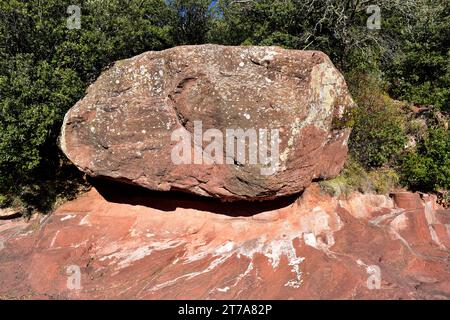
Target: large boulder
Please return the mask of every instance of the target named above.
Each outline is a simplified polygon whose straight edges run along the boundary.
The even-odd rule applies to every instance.
[[[353,104],[343,77],[323,52],[288,50],[276,47],[200,45],[178,47],[158,52],[147,52],[129,59],[118,61],[89,87],[85,96],[65,116],[60,140],[61,148],[70,160],[81,170],[92,176],[111,178],[155,190],[180,190],[200,195],[217,197],[228,200],[243,199],[268,199],[300,192],[314,180],[338,175],[347,156],[347,142],[350,130],[343,125],[342,117]]]

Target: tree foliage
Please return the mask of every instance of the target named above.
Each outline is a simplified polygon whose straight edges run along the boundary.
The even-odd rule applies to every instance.
[[[0,193],[17,195],[30,203],[29,189],[38,190],[35,194],[35,199],[44,198],[48,195],[41,194],[49,191],[48,185],[52,184],[56,178],[66,179],[61,174],[65,161],[57,146],[57,139],[64,114],[83,94],[86,87],[113,61],[129,57],[147,50],[160,50],[174,45],[170,36],[172,16],[171,10],[163,0],[140,0],[120,1],[88,0],[79,2],[81,9],[81,29],[67,29],[68,10],[69,2],[60,0],[38,1],[5,0],[0,3]]]

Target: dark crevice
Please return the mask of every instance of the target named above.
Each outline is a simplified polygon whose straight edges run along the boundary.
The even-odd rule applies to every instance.
[[[169,99],[170,99],[172,103],[172,107],[179,122],[183,127],[187,129],[187,125],[189,121],[178,109],[176,105],[175,99],[170,95],[169,94]]]
[[[112,202],[133,205],[139,205],[148,207],[163,211],[170,212],[178,208],[193,209],[198,210],[235,217],[246,217],[255,215],[264,212],[284,208],[294,203],[298,198],[300,193],[292,195],[280,197],[272,200],[259,200],[253,201],[243,200],[229,201],[230,199],[221,199],[209,197],[204,197],[180,191],[154,191],[138,186],[132,184],[132,180],[122,179],[123,182],[119,182],[110,178],[104,177],[97,178],[89,178],[89,181],[107,201]]]
[[[172,103],[172,107],[179,122],[183,127],[187,129],[189,119],[182,114],[178,108],[178,104],[179,96],[181,96],[186,87],[189,83],[198,79],[197,77],[186,77],[179,82],[176,87],[173,91],[173,93],[169,94],[168,97]]]
[[[251,63],[255,64],[255,65],[267,68],[267,65],[265,65],[260,62],[253,59],[250,59]]]

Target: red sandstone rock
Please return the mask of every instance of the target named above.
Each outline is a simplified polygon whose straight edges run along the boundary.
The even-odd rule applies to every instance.
[[[101,186],[64,205],[40,223],[0,222],[0,298],[79,299],[160,299],[442,299],[450,299],[450,273],[448,269],[449,243],[449,225],[444,223],[446,213],[437,206],[433,197],[422,197],[409,193],[395,197],[395,203],[387,196],[352,194],[349,199],[337,199],[323,194],[314,183],[301,197],[260,203],[221,203],[211,200],[199,200],[189,196],[124,190],[117,186]],[[73,272],[78,267],[80,272],[79,289],[73,284]],[[409,203],[407,197],[415,202]]]
[[[229,200],[244,199],[269,199],[302,191],[313,179],[331,177],[339,173],[346,158],[349,129],[342,127],[341,116],[353,103],[342,76],[323,52],[287,50],[277,47],[230,47],[214,45],[178,47],[159,52],[147,52],[130,59],[119,61],[90,86],[85,97],[66,114],[61,135],[61,148],[72,162],[89,175],[106,177],[156,190],[180,190],[205,196],[217,197]],[[254,129],[279,130],[279,156],[272,161],[273,172],[261,174],[264,167],[260,158],[252,164],[247,153],[245,161],[241,161],[234,155],[226,154],[213,164],[174,164],[170,156],[177,141],[171,141],[171,134],[176,130],[186,133],[192,138],[195,121],[202,121],[202,131],[217,129],[225,135],[227,129]],[[199,148],[206,148],[210,141],[196,143]],[[193,153],[193,143],[188,154]],[[225,163],[227,158],[232,164]]]

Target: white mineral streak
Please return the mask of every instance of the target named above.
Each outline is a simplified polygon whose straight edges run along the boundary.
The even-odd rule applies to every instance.
[[[217,291],[225,292],[234,287],[245,277],[249,275],[254,268],[253,259],[256,254],[261,254],[268,258],[271,265],[274,269],[278,269],[282,255],[286,257],[294,277],[284,285],[298,288],[301,283],[301,278],[300,263],[305,259],[302,257],[298,257],[293,242],[294,239],[301,238],[301,234],[295,233],[290,233],[285,237],[268,240],[265,236],[248,241],[240,245],[232,241],[228,241],[216,247],[202,247],[197,253],[183,257],[182,264],[189,264],[212,256],[212,261],[210,261],[206,268],[202,270],[184,274],[178,277],[153,286],[149,291],[155,291],[171,285],[183,279],[187,280],[212,271],[232,257],[240,258],[244,257],[249,259],[248,265],[245,271],[237,276],[233,284],[223,288],[218,288]]]

